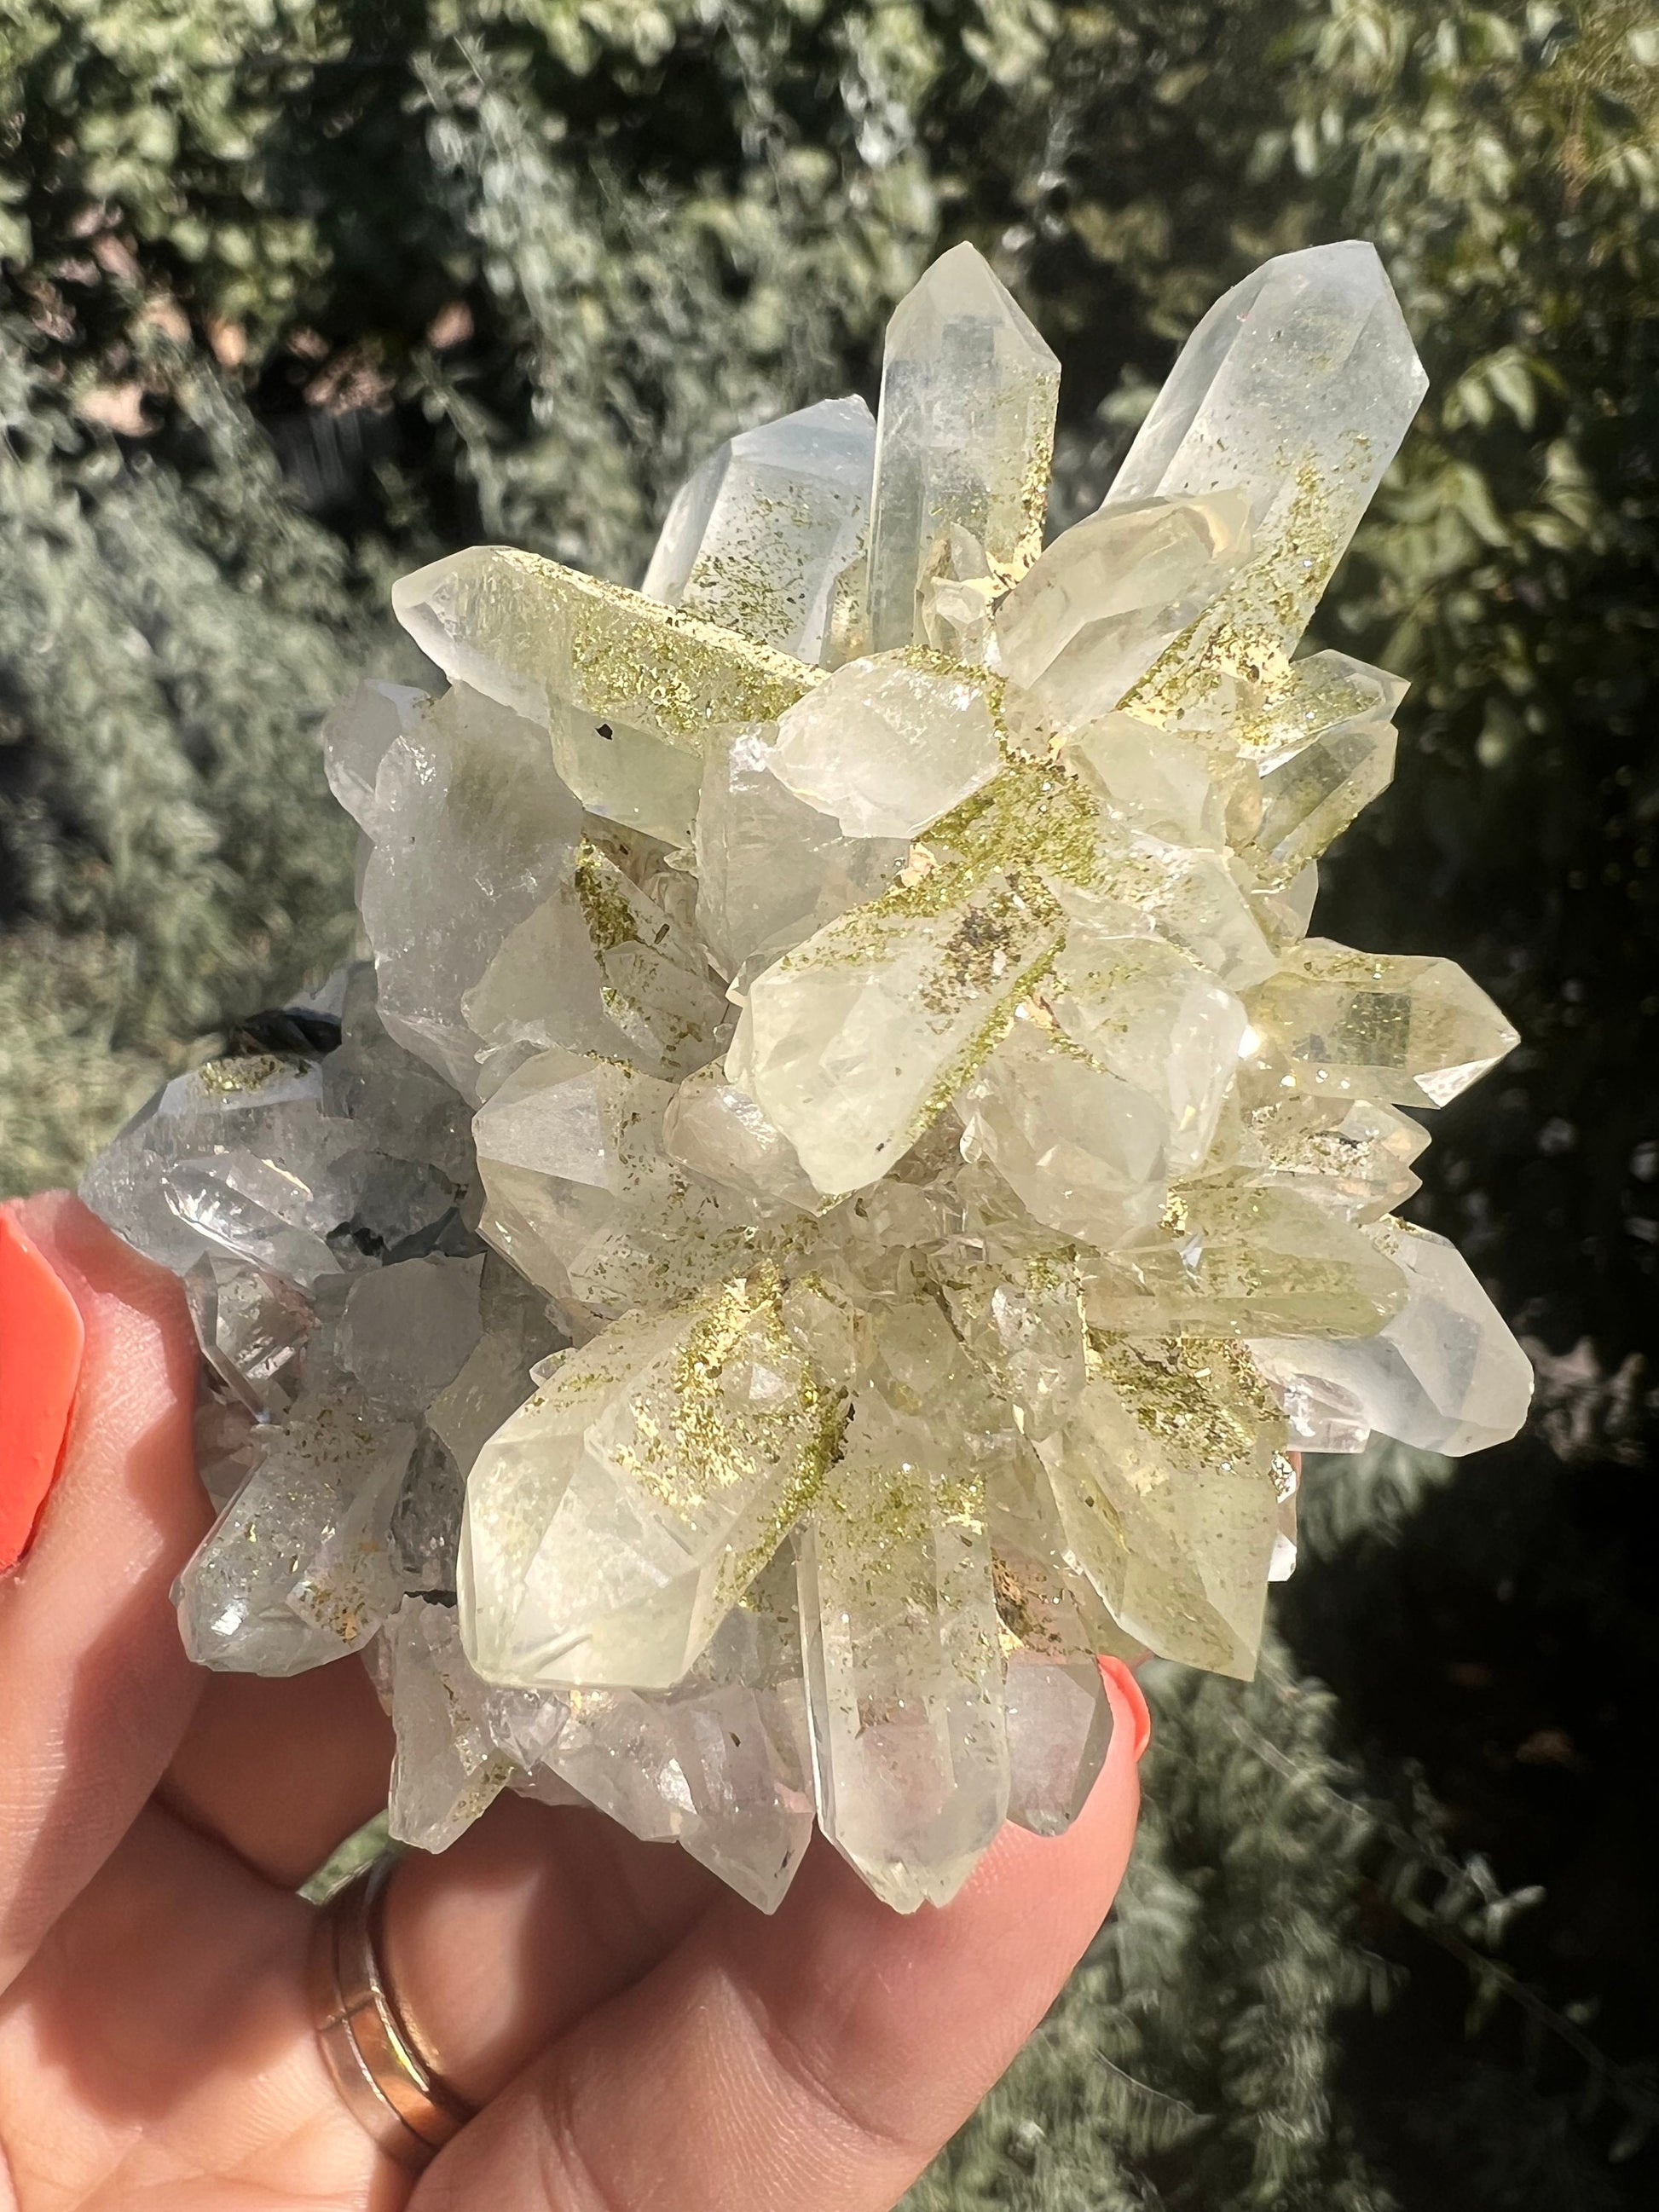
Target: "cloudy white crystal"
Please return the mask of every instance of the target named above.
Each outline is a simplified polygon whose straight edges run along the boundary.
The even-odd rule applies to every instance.
[[[1079,728],[1110,712],[1211,599],[1249,552],[1247,499],[1242,492],[1218,492],[1205,499],[1152,499],[1107,507],[1076,524],[1051,544],[1001,604],[994,623],[999,665],[1040,712],[1062,725]]]
[[[375,955],[380,1017],[389,1034],[438,1070],[463,1097],[477,1097],[479,1039],[465,1018],[464,1004],[513,929],[539,905],[569,866],[580,831],[580,809],[554,771],[540,731],[490,698],[457,685],[390,747],[377,772],[375,808],[380,826],[364,876],[360,902]],[[446,922],[435,943],[430,924],[434,910]]]
[[[797,796],[776,769],[776,730],[743,724],[712,743],[703,774],[694,834],[697,927],[715,969],[729,978],[790,949],[838,915],[880,895],[898,874],[910,854],[905,838],[848,836],[833,817]]]
[[[981,786],[996,772],[1000,752],[983,689],[959,667],[946,674],[908,655],[850,662],[781,717],[770,761],[773,772],[795,795],[819,811],[833,816],[848,838],[910,839]]]
[[[830,1445],[833,1404],[781,1328],[774,1288],[738,1283],[661,1317],[631,1316],[555,1364],[536,1393],[482,1450],[470,1478],[459,1585],[465,1641],[472,1662],[490,1680],[534,1686],[556,1683],[666,1688],[681,1679],[817,1489]]]
[[[1266,1349],[1275,1368],[1325,1400],[1352,1404],[1356,1422],[1416,1448],[1457,1457],[1506,1439],[1523,1421],[1533,1389],[1532,1366],[1460,1253],[1447,1240],[1414,1225],[1386,1219],[1375,1224],[1370,1235],[1405,1277],[1408,1292],[1403,1307],[1372,1335],[1355,1342],[1276,1342]]]

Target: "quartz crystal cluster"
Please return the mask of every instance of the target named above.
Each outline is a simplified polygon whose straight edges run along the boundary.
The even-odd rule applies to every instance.
[[[1270,260],[1199,324],[1100,509],[1042,544],[1058,364],[984,261],[963,245],[930,268],[890,326],[878,410],[835,398],[732,438],[680,490],[638,593],[509,548],[476,547],[403,579],[393,605],[447,688],[366,683],[325,728],[328,778],[363,832],[358,897],[370,957],[167,1086],[91,1170],[85,1195],[125,1237],[182,1275],[204,1353],[201,1468],[222,1512],[178,1587],[185,1641],[202,1664],[282,1675],[361,1652],[395,1721],[394,1832],[441,1850],[502,1789],[599,1807],[641,1838],[674,1839],[763,1909],[780,1900],[814,1826],[898,1909],[950,1898],[1006,1820],[1051,1834],[1075,1817],[1110,1736],[1098,1656],[1154,1654],[1247,1677],[1270,1583],[1294,1561],[1294,1449],[1357,1450],[1372,1431],[1455,1454],[1508,1436],[1525,1413],[1528,1367],[1457,1251],[1394,1217],[1427,1135],[1412,1112],[1452,1100],[1516,1042],[1500,1012],[1449,962],[1355,951],[1309,933],[1319,854],[1389,781],[1401,681],[1334,650],[1296,653],[1305,623],[1418,405],[1425,380],[1376,253],[1353,242]]]

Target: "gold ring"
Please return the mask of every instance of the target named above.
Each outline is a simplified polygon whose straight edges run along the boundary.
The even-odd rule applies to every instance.
[[[441,2077],[431,2056],[390,1990],[380,1963],[380,1950],[386,1881],[399,1854],[384,1853],[320,1907],[314,1930],[312,1966],[316,2025],[325,2057],[343,2100],[379,2148],[410,2171],[420,2172],[473,2116],[473,2110]]]

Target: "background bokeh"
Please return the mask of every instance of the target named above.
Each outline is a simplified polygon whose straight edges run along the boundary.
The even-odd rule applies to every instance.
[[[228,1022],[331,966],[349,943],[350,830],[324,790],[316,726],[360,668],[408,669],[385,614],[391,575],[469,540],[507,539],[632,582],[674,484],[732,430],[840,389],[872,390],[882,324],[929,258],[964,235],[985,249],[1063,357],[1058,524],[1093,505],[1182,333],[1217,293],[1270,252],[1355,234],[1377,241],[1434,381],[1428,404],[1321,619],[1321,636],[1408,674],[1398,782],[1327,866],[1319,927],[1364,946],[1454,954],[1521,1024],[1522,1050],[1439,1119],[1416,1218],[1456,1237],[1534,1352],[1541,1389],[1526,1437],[1460,1467],[1392,1449],[1310,1472],[1304,1560],[1253,1687],[1160,1672],[1148,1820],[1123,1902],[1034,2047],[915,2194],[918,2212],[1568,2211],[1652,2204],[1659,2190],[1659,1522],[1651,1462],[1659,1213],[1659,0],[0,0],[0,1192],[65,1180],[132,1105]]]

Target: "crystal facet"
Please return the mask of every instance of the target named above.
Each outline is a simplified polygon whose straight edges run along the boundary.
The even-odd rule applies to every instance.
[[[1248,1360],[1231,1346],[1193,1339],[1158,1352],[1122,1342],[1103,1345],[1085,1389],[1066,1426],[1040,1446],[1070,1544],[1117,1621],[1164,1656],[1248,1678],[1254,1668],[1279,1513],[1272,1461],[1284,1433],[1271,1414],[1266,1392]]]
[[[1153,499],[1102,508],[1057,538],[1009,593],[997,614],[996,632],[1000,667],[1042,712],[1061,724],[1079,727],[1115,708],[1146,670],[1200,613],[1248,554],[1250,538],[1244,495],[1228,490],[1205,499]]]
[[[981,1488],[963,1474],[943,1423],[900,1410],[878,1389],[855,1401],[833,1493],[808,1516],[799,1536],[801,1610],[820,1820],[829,1838],[880,1895],[902,1910],[949,1900],[1007,1814],[1009,1777],[1006,1727],[999,1682],[997,1619]]]
[[[671,840],[684,837],[695,811],[701,759],[713,730],[723,722],[771,720],[812,686],[816,673],[789,653],[513,548],[483,547],[448,557],[401,580],[393,588],[393,610],[416,641],[457,685],[467,685],[550,733],[553,766],[584,806],[613,819]]]
[[[847,837],[909,840],[989,780],[1000,764],[996,736],[983,692],[958,666],[940,673],[918,655],[849,663],[781,716],[771,758],[772,771],[798,798],[836,819]]]
[[[562,1356],[534,1394],[482,1450],[470,1477],[459,1588],[466,1647],[486,1677],[506,1682],[665,1688],[678,1681],[817,1490],[835,1440],[835,1405],[781,1328],[775,1284],[736,1281],[686,1309],[619,1322],[582,1351]]]
[[[732,978],[765,955],[775,958],[850,908],[881,895],[906,864],[910,850],[908,839],[847,836],[835,819],[796,795],[776,770],[775,732],[744,724],[712,746],[703,775],[693,840],[697,872],[696,918],[710,960],[720,973]]]
[[[1066,1662],[1019,1655],[1007,1667],[1006,1694],[1011,1774],[1008,1819],[1040,1836],[1062,1834],[1078,1816],[1102,1768],[1112,1736],[1112,1716],[1097,1663],[1092,1659]]]

